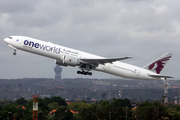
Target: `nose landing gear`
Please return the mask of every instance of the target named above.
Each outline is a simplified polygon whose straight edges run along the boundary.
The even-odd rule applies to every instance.
[[[77,74],[86,75],[90,75],[91,77],[92,73],[93,72],[90,72],[82,70],[83,71],[77,71]]]
[[[13,55],[14,55],[18,54],[16,52],[16,50],[14,50]]]

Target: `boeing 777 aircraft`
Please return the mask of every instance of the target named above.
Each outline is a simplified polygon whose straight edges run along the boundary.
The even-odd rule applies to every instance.
[[[91,54],[73,49],[48,42],[46,42],[32,38],[23,36],[11,36],[4,39],[4,40],[14,51],[13,55],[16,55],[16,50],[21,50],[32,53],[55,59],[55,63],[62,66],[71,66],[76,67],[74,66],[79,66],[80,70],[76,72],[78,73],[77,74],[89,75],[93,75],[92,74],[91,70],[94,70],[103,72],[126,78],[134,79],[151,80],[164,80],[167,78],[173,78],[169,76],[160,75],[161,70],[163,69],[165,65],[171,57],[172,55],[171,53],[167,53],[163,55],[154,61],[144,66],[143,68],[120,62],[120,60],[128,59],[131,57],[115,58],[106,58]]]

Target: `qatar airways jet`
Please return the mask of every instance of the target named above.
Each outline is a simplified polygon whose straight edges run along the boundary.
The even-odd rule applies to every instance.
[[[80,70],[76,72],[78,73],[77,74],[89,75],[93,75],[92,74],[91,70],[94,70],[103,72],[126,78],[134,79],[151,80],[164,80],[167,78],[173,78],[169,76],[160,75],[161,70],[163,69],[165,65],[171,57],[172,55],[171,53],[167,53],[163,55],[154,61],[144,66],[143,68],[135,66],[121,62],[118,61],[122,60],[131,58],[130,57],[116,58],[106,58],[91,54],[73,49],[48,42],[43,41],[28,37],[22,36],[11,36],[4,39],[4,40],[14,51],[13,55],[16,55],[16,50],[21,50],[35,54],[36,54],[54,59],[55,59],[55,63],[62,66],[71,66],[76,67],[74,66],[79,66]]]

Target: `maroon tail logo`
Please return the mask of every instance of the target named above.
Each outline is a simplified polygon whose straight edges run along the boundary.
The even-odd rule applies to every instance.
[[[152,69],[156,70],[156,73],[159,74],[164,67],[165,62],[164,64],[163,61],[168,61],[171,57],[170,55],[169,57],[163,58],[157,61],[156,61],[149,66],[148,65],[149,70],[153,70]],[[157,65],[157,67],[155,66],[156,65]],[[155,68],[154,67],[156,67],[157,68]]]

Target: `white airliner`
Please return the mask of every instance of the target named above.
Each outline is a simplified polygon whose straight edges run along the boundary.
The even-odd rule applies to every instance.
[[[167,53],[163,55],[154,61],[148,64],[142,68],[121,62],[118,61],[121,60],[128,59],[131,57],[117,58],[106,58],[91,54],[73,49],[58,45],[50,42],[46,42],[32,38],[23,36],[11,36],[4,39],[4,40],[14,51],[13,55],[16,55],[16,49],[21,50],[32,53],[55,59],[55,63],[62,66],[71,66],[76,67],[74,66],[79,66],[80,70],[76,72],[78,73],[77,74],[89,75],[93,75],[92,74],[91,70],[94,70],[103,72],[126,78],[134,79],[151,80],[166,80],[166,78],[173,78],[169,76],[160,75],[161,70],[163,69],[165,65],[171,57],[172,55],[171,53]]]

